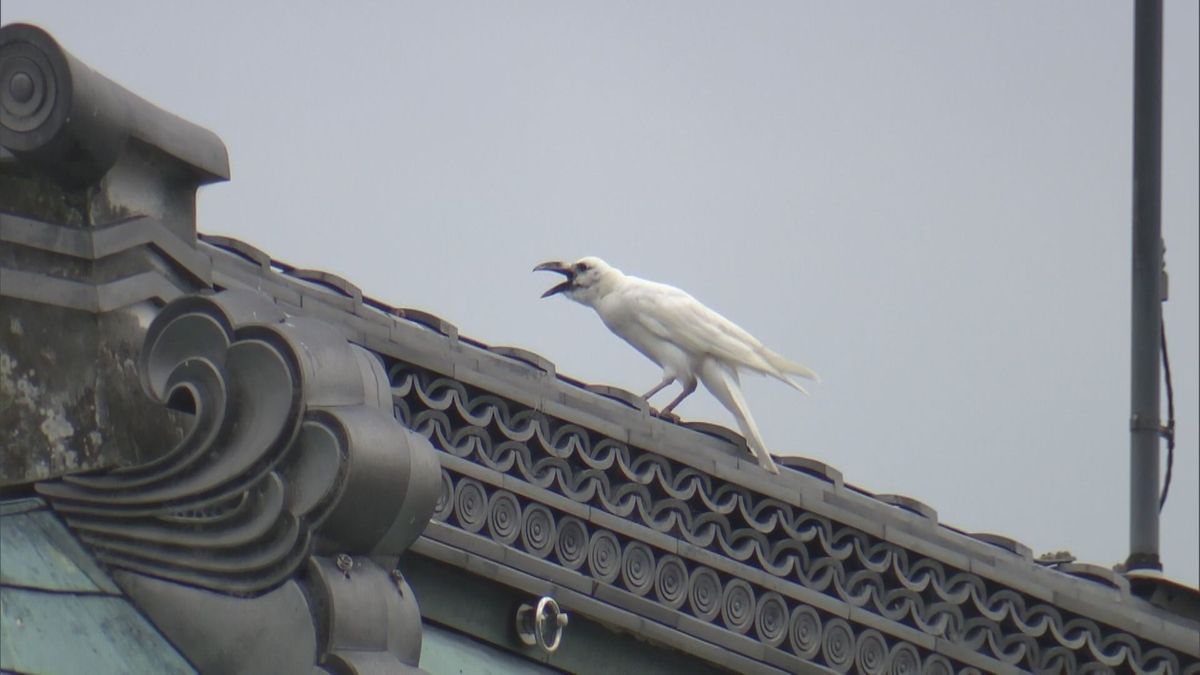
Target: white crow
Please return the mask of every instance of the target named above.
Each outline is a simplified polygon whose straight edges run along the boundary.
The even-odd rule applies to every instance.
[[[629,276],[596,257],[585,257],[574,263],[546,262],[535,267],[533,271],[553,271],[564,275],[567,279],[543,293],[543,298],[561,293],[573,300],[594,309],[608,328],[662,368],[663,379],[643,396],[648,399],[675,381],[680,381],[683,391],[663,409],[661,414],[667,414],[695,390],[698,380],[734,415],[760,465],[772,474],[779,471],[767,450],[740,390],[738,371],[744,369],[774,377],[805,393],[791,375],[820,381],[815,372],[770,350],[746,331],[678,288]]]

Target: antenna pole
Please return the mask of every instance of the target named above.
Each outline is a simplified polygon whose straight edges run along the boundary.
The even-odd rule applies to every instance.
[[[1160,352],[1162,303],[1164,299],[1161,224],[1162,44],[1162,0],[1137,0],[1135,7],[1134,70],[1131,352],[1130,487],[1130,553],[1126,563],[1127,570],[1162,570],[1159,551],[1159,463],[1161,428],[1160,411]]]

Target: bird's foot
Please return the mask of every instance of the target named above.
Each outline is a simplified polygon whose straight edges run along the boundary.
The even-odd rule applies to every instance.
[[[680,422],[680,416],[669,410],[655,410],[651,408],[649,413],[653,416],[677,424]]]

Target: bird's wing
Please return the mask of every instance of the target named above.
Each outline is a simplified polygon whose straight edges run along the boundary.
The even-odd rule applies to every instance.
[[[624,295],[632,310],[633,317],[645,329],[660,339],[673,343],[690,354],[711,356],[733,366],[746,368],[785,379],[785,373],[768,356],[776,356],[749,333],[680,289],[663,284],[636,279],[629,279],[635,282],[627,285]]]

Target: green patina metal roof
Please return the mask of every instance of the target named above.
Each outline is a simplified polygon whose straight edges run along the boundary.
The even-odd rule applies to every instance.
[[[425,624],[422,633],[421,667],[432,675],[553,675],[563,672],[537,664],[525,658],[493,647],[475,638],[432,624]]]
[[[158,631],[132,605],[40,499],[0,500],[0,668],[6,671],[93,674],[142,672],[165,673],[195,673],[194,669]]]

